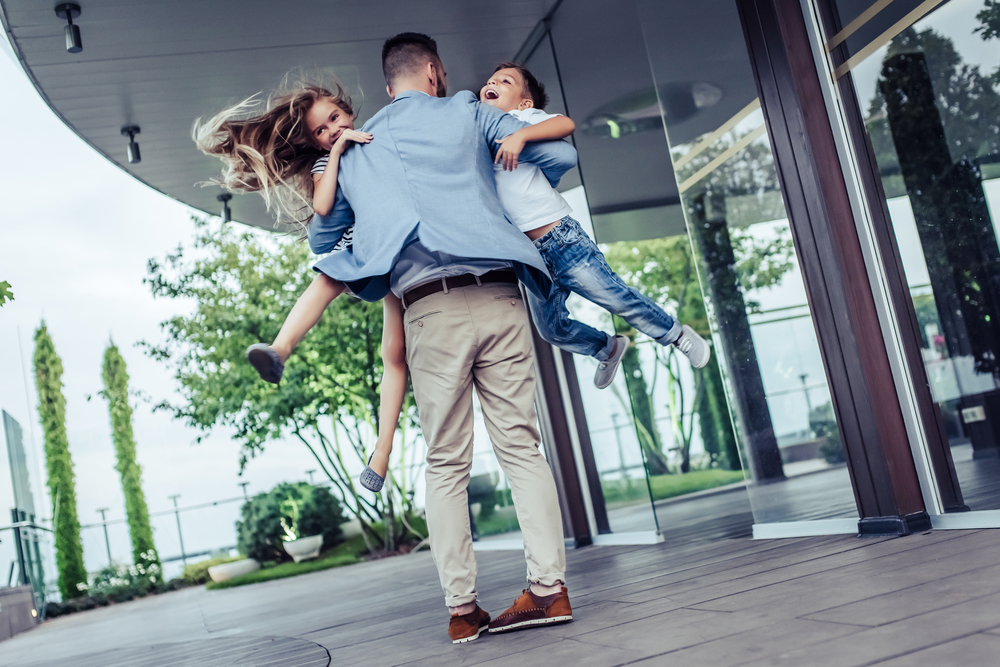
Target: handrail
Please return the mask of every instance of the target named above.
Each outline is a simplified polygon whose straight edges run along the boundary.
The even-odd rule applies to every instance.
[[[31,528],[43,530],[49,532],[54,532],[53,529],[38,525],[32,522],[26,521],[22,521],[6,526],[0,526],[0,531],[7,530],[11,530],[19,528]]]

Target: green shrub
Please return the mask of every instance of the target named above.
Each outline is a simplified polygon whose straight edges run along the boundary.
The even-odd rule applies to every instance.
[[[133,548],[133,562],[137,563],[144,559],[148,561],[151,555],[153,562],[159,565],[147,506],[141,482],[141,469],[136,460],[136,447],[132,425],[132,408],[129,402],[128,375],[125,362],[114,343],[109,343],[104,356],[103,372],[104,388],[102,395],[108,401],[112,428],[112,437],[117,457],[116,468],[119,472],[125,501],[126,516]],[[163,579],[157,567],[157,579]]]
[[[90,584],[78,584],[78,589],[92,598],[99,604],[111,602],[122,602],[147,595],[152,592],[158,592],[162,578],[162,572],[155,552],[151,550],[140,554],[136,565],[112,564],[91,575]]]
[[[206,559],[195,563],[189,564],[184,566],[181,578],[186,585],[198,585],[207,583],[210,579],[208,569],[213,566],[243,559],[243,555],[233,557],[223,557]]]
[[[84,564],[76,499],[74,469],[65,426],[65,400],[62,390],[63,367],[43,320],[35,335],[34,367],[36,388],[38,393],[38,411],[44,433],[44,447],[49,491],[53,506],[52,510],[58,584],[63,599],[71,599],[87,586],[87,572]]]
[[[325,487],[315,487],[305,482],[296,484],[284,483],[267,492],[256,495],[242,506],[241,519],[236,524],[239,552],[262,563],[269,561],[286,561],[291,559],[283,549],[283,542],[287,532],[282,523],[299,537],[323,534],[323,549],[329,549],[341,540],[341,524],[344,519],[340,504]]]

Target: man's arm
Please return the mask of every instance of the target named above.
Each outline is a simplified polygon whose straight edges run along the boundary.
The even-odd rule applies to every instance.
[[[353,224],[355,219],[354,212],[343,193],[342,189],[338,187],[332,210],[327,216],[315,214],[307,227],[307,231],[310,248],[314,254],[330,253],[342,237],[345,230]]]
[[[552,186],[556,187],[564,174],[577,164],[577,154],[575,148],[565,141],[545,141],[528,143],[520,154],[519,161],[532,164],[540,168]],[[498,146],[497,140],[508,136],[521,129],[531,126],[498,109],[478,102],[473,95],[469,93],[470,109],[494,157]]]

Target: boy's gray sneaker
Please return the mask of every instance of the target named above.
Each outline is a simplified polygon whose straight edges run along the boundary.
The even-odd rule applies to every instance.
[[[259,343],[250,346],[246,352],[247,359],[255,368],[263,380],[275,384],[279,383],[283,373],[284,364],[281,360],[279,355],[268,345],[263,343]]]
[[[612,383],[623,356],[628,349],[629,339],[625,336],[619,335],[615,337],[616,347],[613,353],[606,361],[599,363],[594,379],[594,382],[597,388],[602,389],[606,388]]]
[[[681,353],[687,357],[694,368],[703,368],[708,362],[710,358],[710,347],[707,341],[697,333],[688,325],[683,325],[681,336],[673,343]]]

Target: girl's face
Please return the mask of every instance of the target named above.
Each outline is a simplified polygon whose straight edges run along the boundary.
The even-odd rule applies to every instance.
[[[330,98],[322,97],[316,100],[305,116],[306,124],[312,140],[317,147],[325,151],[330,151],[333,145],[345,130],[354,129],[352,116]]]
[[[525,82],[520,73],[515,69],[501,69],[493,74],[486,84],[481,90],[480,97],[481,102],[495,107],[506,113],[516,109],[522,110],[533,106],[531,99],[524,96]]]

